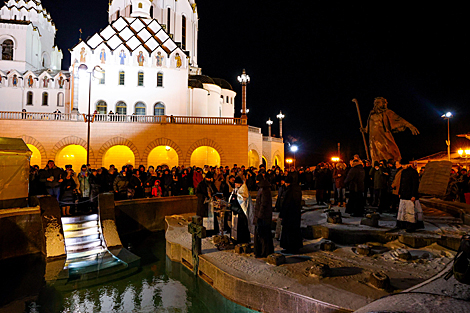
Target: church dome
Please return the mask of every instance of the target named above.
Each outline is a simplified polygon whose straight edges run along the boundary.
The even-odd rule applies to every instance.
[[[219,86],[224,89],[233,90],[233,89],[230,83],[224,79],[218,78],[213,78],[213,81]]]
[[[200,81],[201,83],[212,84],[217,85],[211,77],[204,75],[192,75],[191,78]]]

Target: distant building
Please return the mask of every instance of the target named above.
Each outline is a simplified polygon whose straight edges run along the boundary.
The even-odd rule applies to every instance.
[[[148,165],[167,164],[172,165],[229,165],[233,163],[258,166],[262,161],[269,166],[277,164],[283,167],[284,147],[282,139],[262,136],[260,129],[248,126],[245,118],[234,118],[235,92],[226,80],[203,75],[197,61],[198,14],[195,0],[112,0],[109,5],[109,25],[92,36],[78,43],[70,51],[71,65],[68,72],[61,70],[62,53],[54,44],[56,29],[49,14],[38,0],[9,0],[0,11],[0,42],[2,57],[0,64],[0,123],[3,136],[23,137],[33,150],[33,155],[43,166],[48,159],[54,159],[61,166],[68,162],[80,164],[86,156],[87,127],[83,122],[88,111],[95,112],[90,134],[90,162],[96,167],[118,162]]]

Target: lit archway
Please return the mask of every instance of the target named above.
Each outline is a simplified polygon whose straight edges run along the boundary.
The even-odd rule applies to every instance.
[[[81,166],[86,163],[87,158],[86,149],[80,145],[76,145],[72,144],[73,145],[68,145],[63,148],[56,154],[55,158],[55,162],[58,167],[65,168],[65,164],[66,165],[70,164],[74,170],[76,172],[80,171]]]
[[[274,160],[273,165],[277,166],[281,164],[281,161],[279,156],[277,154],[274,158]]]
[[[248,166],[250,167],[252,166],[258,168],[260,164],[259,163],[259,155],[256,150],[253,149],[248,152]]]
[[[157,146],[149,153],[148,158],[148,166],[152,165],[156,168],[159,165],[164,165],[162,164],[168,165],[169,169],[175,166],[178,166],[178,155],[176,151],[176,150],[169,146]]]
[[[40,167],[41,167],[41,160],[42,162],[41,154],[38,148],[31,144],[27,144],[28,148],[32,151],[32,154],[30,160],[30,166],[37,165]]]
[[[192,166],[203,167],[204,165],[215,166],[220,166],[220,156],[218,152],[214,148],[207,146],[201,146],[194,150],[191,156],[190,161],[190,165]]]
[[[266,168],[268,163],[266,157],[264,156],[262,156],[262,163]]]
[[[122,145],[116,145],[108,149],[103,157],[102,164],[103,167],[108,168],[112,163],[119,170],[123,165],[127,165],[129,164],[135,166],[135,156],[133,152],[129,147]]]

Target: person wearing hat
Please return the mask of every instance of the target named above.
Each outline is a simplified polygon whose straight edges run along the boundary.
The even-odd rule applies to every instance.
[[[365,174],[362,162],[363,161],[356,159],[351,160],[351,168],[348,173],[344,182],[345,186],[349,186],[350,195],[349,196],[349,200],[346,206],[346,213],[351,214],[351,216],[360,217],[364,216],[364,200],[363,196],[364,190],[364,182]]]
[[[287,176],[285,179],[285,184],[287,187],[285,195],[281,206],[281,210],[279,216],[282,226],[282,231],[280,243],[280,246],[285,249],[281,252],[293,254],[297,253],[303,246],[303,240],[301,232],[301,222],[302,194],[301,187],[297,184],[293,184],[293,180],[292,176]]]
[[[398,189],[398,194],[400,198],[399,210],[397,217],[397,228],[406,229],[407,232],[412,232],[418,229],[424,228],[423,213],[419,200],[419,175],[415,168],[406,160],[402,160],[403,169],[401,172],[400,183]]]
[[[232,214],[231,233],[231,238],[238,243],[248,243],[251,241],[249,228],[250,226],[248,218],[250,214],[252,205],[251,198],[249,194],[248,189],[246,185],[241,178],[237,176],[234,182],[234,189],[229,197],[228,201],[231,205]]]

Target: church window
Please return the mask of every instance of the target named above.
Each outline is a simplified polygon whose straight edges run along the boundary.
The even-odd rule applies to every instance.
[[[138,6],[138,8],[142,8],[143,7],[142,3],[139,3]]]
[[[138,86],[143,86],[144,84],[144,73],[142,72],[138,72]]]
[[[57,106],[59,107],[63,107],[64,105],[64,93],[61,92],[57,94]]]
[[[4,41],[3,42],[1,46],[2,48],[2,60],[13,60],[13,56],[14,44],[12,40],[8,39]]]
[[[29,105],[33,105],[33,92],[31,91],[30,90],[27,94],[27,103],[25,104]]]
[[[117,114],[126,115],[127,113],[127,107],[126,103],[125,103],[121,101],[116,104],[116,112]]]
[[[98,101],[98,102],[96,106],[96,110],[97,110],[99,114],[106,114],[107,112],[107,103],[105,101],[102,100]]]
[[[157,116],[161,116],[165,115],[165,107],[163,103],[159,102],[160,103],[155,104],[154,109],[154,115]]]
[[[146,107],[144,103],[140,102],[137,102],[139,103],[136,103],[135,108],[135,115],[145,115],[146,113]]]
[[[163,73],[161,72],[160,71],[157,75],[157,87],[163,87]]]
[[[226,103],[229,103],[229,98],[230,97],[226,96]]]
[[[44,106],[48,106],[48,96],[49,96],[47,92],[43,92],[42,97],[42,105]]]
[[[150,9],[150,14],[151,18],[154,18],[154,9],[153,4]]]
[[[104,83],[105,85],[105,71],[104,69],[101,73],[101,77],[99,79],[99,84],[103,85]]]
[[[119,85],[124,85],[125,83],[125,73],[124,71],[120,71],[119,74]]]
[[[185,50],[186,50],[186,18],[183,14],[182,19],[182,49]]]
[[[167,33],[170,33],[171,19],[171,10],[169,7],[167,10]]]

